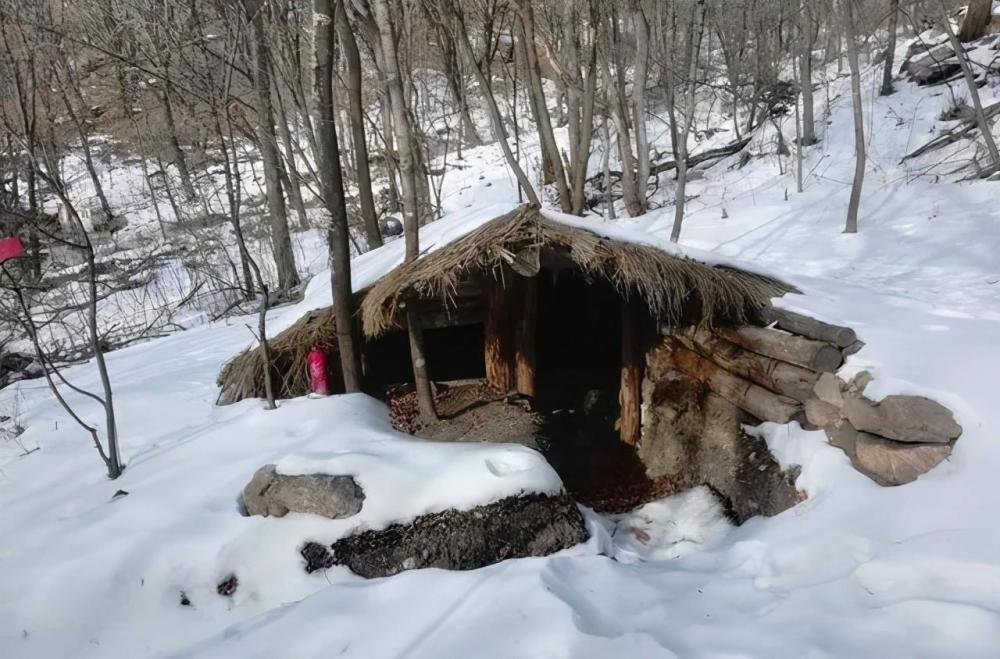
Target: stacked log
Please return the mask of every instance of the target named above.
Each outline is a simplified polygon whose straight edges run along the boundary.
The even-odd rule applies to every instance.
[[[847,357],[863,346],[851,328],[829,324],[800,314],[769,307],[760,313],[760,325],[718,328],[697,327],[673,328],[665,332],[664,344],[669,353],[672,368],[701,383],[709,390],[757,420],[779,423],[797,421],[807,428],[825,430],[831,442],[845,451],[857,469],[882,485],[897,485],[910,482],[948,457],[961,429],[948,409],[929,399],[916,396],[889,396],[877,404],[862,395],[870,376],[866,374],[847,384],[834,375]]]

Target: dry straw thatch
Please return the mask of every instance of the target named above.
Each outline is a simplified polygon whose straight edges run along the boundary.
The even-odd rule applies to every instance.
[[[513,264],[532,250],[555,250],[565,255],[585,273],[611,282],[623,296],[640,295],[656,318],[667,323],[680,321],[691,298],[701,301],[701,319],[708,323],[721,318],[737,324],[746,321],[749,314],[768,305],[771,298],[796,289],[776,279],[728,267],[713,266],[685,257],[672,255],[654,247],[607,239],[587,230],[548,219],[536,209],[526,206],[491,221],[463,237],[410,263],[401,265],[366,290],[359,306],[365,334],[374,338],[398,326],[404,301],[413,296],[452,303],[460,281],[472,272],[493,272],[499,276],[503,265]],[[310,391],[307,357],[313,346],[323,347],[332,358],[337,349],[334,314],[331,308],[314,310],[269,341],[276,398],[289,398],[304,395]],[[226,404],[253,397],[264,397],[262,352],[259,346],[246,350],[225,365],[217,380],[221,389],[218,404]],[[330,360],[330,374],[334,383],[340,372],[335,358]]]
[[[286,330],[269,339],[268,344],[271,355],[273,382],[276,398],[287,399],[308,394],[311,390],[307,357],[313,347],[319,347],[332,357],[337,351],[335,318],[332,307],[311,311]],[[265,398],[264,379],[264,360],[260,345],[245,350],[225,364],[216,381],[221,390],[216,404],[224,405],[248,398]],[[328,364],[332,383],[338,381],[340,369],[336,359],[331,359],[332,364]]]
[[[768,305],[772,297],[795,291],[794,287],[773,278],[729,267],[709,265],[686,257],[673,255],[651,246],[607,239],[587,230],[545,218],[537,209],[526,206],[489,222],[467,235],[415,261],[402,265],[375,283],[368,291],[361,305],[361,315],[365,335],[379,336],[395,326],[405,300],[413,296],[441,299],[447,303],[455,294],[459,281],[469,273],[485,271],[499,273],[503,265],[515,264],[523,253],[535,250],[556,250],[564,254],[585,273],[611,282],[623,296],[638,295],[646,302],[652,315],[662,322],[673,323],[681,320],[687,303],[694,297],[701,303],[701,321],[708,323],[721,319],[736,323],[746,322],[749,314]]]

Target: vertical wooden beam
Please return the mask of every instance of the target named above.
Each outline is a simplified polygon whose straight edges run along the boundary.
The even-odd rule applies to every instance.
[[[628,300],[622,302],[622,333],[621,356],[622,362],[619,397],[620,411],[620,437],[623,442],[635,446],[639,441],[641,434],[641,411],[642,395],[641,390],[645,364],[642,315],[643,311],[638,300]]]
[[[505,289],[503,282],[488,274],[485,278],[484,284],[486,300],[486,317],[484,325],[485,345],[485,370],[487,382],[501,392],[508,393],[513,387],[514,381],[512,329],[509,308],[509,291]],[[504,274],[508,280],[511,273],[505,272]]]
[[[536,365],[536,331],[537,309],[537,277],[526,278],[518,276],[518,287],[519,291],[517,309],[517,314],[515,320],[515,377],[516,389],[519,394],[531,397],[535,397]]]

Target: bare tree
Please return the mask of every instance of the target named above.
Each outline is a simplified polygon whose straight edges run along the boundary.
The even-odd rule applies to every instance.
[[[943,0],[939,0],[942,27],[948,37],[961,69],[972,101],[975,118],[987,147],[991,162],[990,172],[1000,169],[1000,155],[981,101],[975,76],[967,54],[959,39],[953,29]],[[970,3],[969,13],[974,9]]]
[[[969,0],[967,7],[966,14],[957,37],[959,41],[964,43],[975,40],[987,34],[992,18],[992,0]]]
[[[339,1],[335,7],[337,32],[346,63],[347,75],[347,93],[349,104],[349,120],[352,136],[352,143],[355,159],[355,167],[362,220],[369,246],[373,248],[380,247],[383,243],[379,227],[372,189],[372,183],[366,134],[364,126],[364,111],[362,97],[362,66],[359,50],[343,2]]]
[[[688,148],[687,144],[695,119],[697,74],[703,29],[704,11],[704,2],[698,1],[692,8],[688,23],[684,61],[687,70],[686,81],[686,103],[683,126],[678,126],[675,95],[675,84],[669,93],[671,97],[668,107],[671,119],[671,130],[677,173],[675,200],[675,214],[670,238],[671,242],[678,242],[682,226],[686,202],[686,190],[688,167]]]
[[[271,240],[278,273],[278,288],[283,291],[296,287],[300,282],[292,249],[285,201],[280,179],[280,155],[277,147],[271,89],[269,46],[266,40],[264,6],[263,0],[242,0],[242,5],[247,19],[252,29],[254,53],[254,83],[256,94],[256,119],[257,139],[264,171],[268,207],[270,218]]]
[[[316,118],[314,122],[319,147],[318,162],[324,200],[329,216],[328,240],[331,268],[333,302],[339,351],[346,392],[355,392],[361,390],[361,368],[360,355],[355,346],[354,316],[352,305],[351,270],[347,214],[334,113],[332,79],[333,74],[334,8],[332,0],[314,0],[315,96]]]
[[[900,0],[890,0],[889,13],[889,21],[887,29],[888,40],[884,56],[883,71],[883,76],[880,94],[884,96],[890,95],[894,92],[893,83],[894,53],[895,54],[900,6]]]
[[[388,88],[393,127],[399,148],[399,166],[403,199],[405,246],[405,261],[410,262],[419,258],[419,214],[421,206],[419,201],[411,124],[406,105],[396,47],[394,22],[387,0],[374,0],[374,6],[384,69]],[[420,416],[426,421],[437,419],[433,395],[429,378],[420,317],[415,308],[415,300],[410,300],[406,307],[406,316],[414,378]]]
[[[802,36],[801,42],[802,46],[799,58],[799,73],[802,98],[802,130],[801,141],[803,145],[808,146],[816,143],[813,91],[813,74],[812,65],[814,30],[813,19],[812,0],[804,0],[800,7],[800,29]]]
[[[530,181],[510,147],[508,134],[495,97],[483,66],[477,60],[471,44],[465,18],[459,2],[452,0],[449,6],[454,22],[454,30],[448,35],[457,41],[460,48],[472,65],[474,74],[482,96],[486,103],[494,136],[500,146],[506,161],[524,193],[532,204],[539,205],[540,201]],[[451,25],[442,17],[441,24],[450,29]]]
[[[844,233],[858,233],[858,217],[861,195],[864,182],[866,159],[864,121],[861,91],[860,70],[853,4],[855,0],[841,0],[844,31],[847,43],[847,52],[850,72],[855,139],[855,168]]]

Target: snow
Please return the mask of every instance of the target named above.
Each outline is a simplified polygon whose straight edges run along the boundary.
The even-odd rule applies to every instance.
[[[645,504],[618,519],[613,535],[614,547],[613,558],[623,564],[677,559],[695,552],[708,550],[721,543],[730,530],[731,526],[718,500],[706,486],[700,486],[682,493]]]
[[[806,189],[796,195],[790,158],[782,175],[772,154],[739,168],[726,160],[692,183],[681,247],[769,271],[803,290],[778,304],[855,328],[866,345],[839,373],[844,379],[864,369],[875,375],[867,394],[924,393],[952,408],[965,430],[950,459],[914,483],[883,489],[852,469],[843,453],[795,424],[755,427],[782,464],[802,467],[797,484],[809,498],[781,515],[726,529],[702,493],[654,503],[618,521],[586,513],[592,540],[551,557],[510,561],[471,572],[421,570],[366,582],[338,568],[306,576],[297,553],[304,540],[329,541],[360,526],[374,527],[449,505],[468,506],[527,489],[555,491],[558,481],[535,453],[508,445],[429,445],[392,432],[381,404],[359,395],[283,402],[277,411],[265,411],[257,400],[216,408],[214,379],[222,363],[252,341],[242,318],[210,324],[108,354],[127,469],[118,481],[106,481],[93,450],[36,380],[0,391],[0,409],[18,409],[27,456],[9,441],[0,446],[0,655],[14,657],[380,657],[937,657],[995,657],[1000,646],[1000,530],[994,520],[1000,485],[1000,409],[996,404],[996,375],[1000,370],[1000,216],[993,183],[962,183],[949,171],[968,159],[975,146],[965,141],[923,158],[901,162],[902,156],[947,127],[937,116],[948,100],[942,87],[924,91],[898,81],[896,95],[877,98],[878,70],[865,76],[870,166],[862,203],[860,235],[841,235],[854,157],[847,81],[830,76],[830,115],[819,112],[822,142],[806,152]],[[358,520],[329,521],[303,514],[274,519],[239,517],[235,497],[256,469],[269,462],[288,474],[317,470],[356,472],[369,498]],[[495,147],[468,151],[464,169],[448,173],[443,195],[447,217],[425,231],[423,249],[433,249],[513,207],[514,186]],[[602,234],[663,244],[672,224],[671,191],[661,187],[663,209],[641,219],[594,224]],[[399,242],[355,260],[355,289],[362,289],[401,261]],[[275,332],[329,298],[329,275],[318,273],[301,304],[271,312]],[[216,595],[215,585],[232,572],[241,582],[232,599]],[[88,421],[101,424],[100,410],[78,395],[69,396]],[[87,388],[98,382],[88,363],[66,373]],[[634,546],[622,525],[643,527],[651,543]],[[772,128],[755,136],[754,152],[766,151]],[[995,102],[995,88],[986,87],[984,103]],[[179,605],[182,590],[193,606]]]

